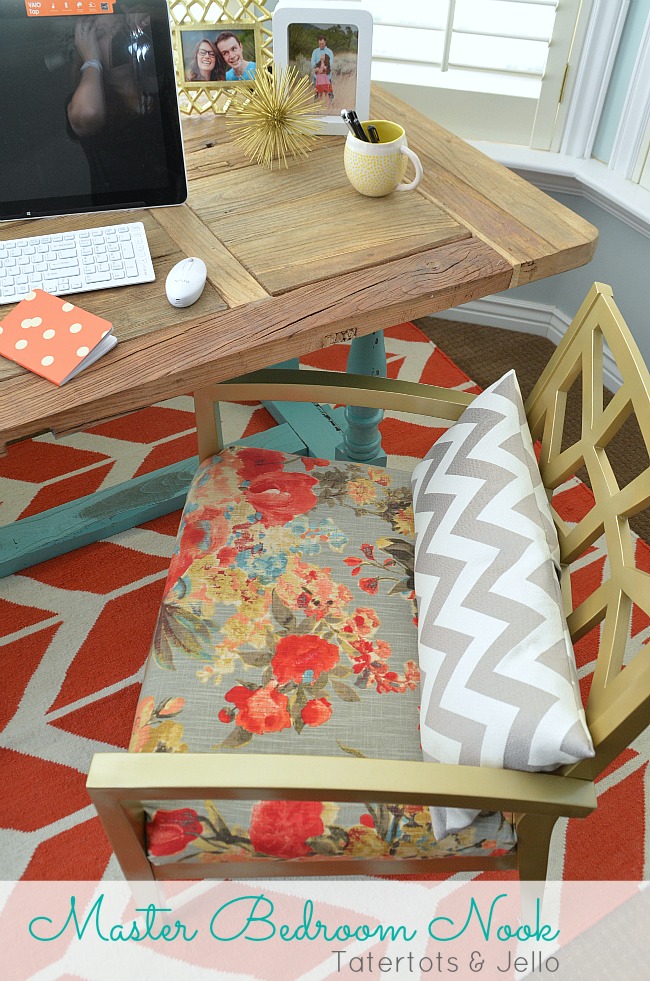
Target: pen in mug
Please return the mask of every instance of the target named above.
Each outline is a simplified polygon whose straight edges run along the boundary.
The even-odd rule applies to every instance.
[[[364,142],[369,142],[368,138],[360,123],[356,114],[353,110],[341,110],[341,117],[354,137]]]
[[[355,110],[349,110],[349,117],[352,124],[355,129],[355,134],[357,138],[365,142],[370,142],[369,138],[363,128]]]
[[[343,120],[348,128],[351,134],[356,137],[357,135],[353,126],[349,118],[347,110],[341,110],[341,116]]]
[[[378,132],[375,126],[369,125],[367,128],[368,134],[370,138],[370,142],[375,143],[380,143],[380,138]]]

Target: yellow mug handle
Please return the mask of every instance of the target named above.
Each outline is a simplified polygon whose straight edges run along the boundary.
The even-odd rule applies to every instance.
[[[421,163],[418,156],[409,148],[405,146],[401,146],[400,151],[412,160],[415,168],[415,177],[410,183],[401,183],[397,184],[396,190],[401,191],[407,191],[414,190],[419,184],[423,175],[423,171]]]

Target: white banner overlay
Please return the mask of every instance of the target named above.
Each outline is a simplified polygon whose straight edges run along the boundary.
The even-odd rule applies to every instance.
[[[44,882],[0,883],[0,972],[4,981],[226,981],[334,981],[338,979],[482,979],[521,979],[636,979],[645,976],[650,958],[650,890],[644,882],[572,882],[537,884],[474,881],[294,880],[275,881],[146,883]]]

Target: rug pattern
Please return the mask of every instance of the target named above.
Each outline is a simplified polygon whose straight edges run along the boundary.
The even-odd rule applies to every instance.
[[[0,580],[0,649],[2,653],[4,698],[0,701],[0,765],[6,788],[0,812],[0,871],[3,879],[109,879],[122,877],[85,791],[85,777],[93,753],[125,748],[128,742],[141,679],[180,516],[178,512]],[[44,436],[17,446],[0,465],[0,521],[6,523],[196,454],[191,399],[178,398],[58,441]],[[552,844],[551,879],[648,879],[650,868],[647,828],[650,737],[646,734],[621,756],[600,779],[599,809],[585,821],[559,821]],[[472,381],[412,324],[402,324],[386,332],[389,377],[439,384],[465,391],[479,391]],[[409,471],[447,424],[394,412],[386,417],[381,429],[390,467]],[[223,416],[226,440],[264,430],[273,423],[266,411],[253,403],[228,407]],[[572,579],[580,598],[595,590],[608,570],[602,546],[597,542],[581,560]],[[554,503],[566,521],[577,521],[591,506],[590,491],[576,479],[559,489]],[[348,346],[339,345],[301,360],[305,367],[344,369]],[[581,683],[587,688],[598,638],[596,629],[576,646]],[[650,643],[650,619],[635,609],[630,626],[630,645]],[[650,546],[639,539],[636,545],[641,566],[650,572]]]

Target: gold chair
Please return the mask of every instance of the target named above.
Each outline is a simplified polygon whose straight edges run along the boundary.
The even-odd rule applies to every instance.
[[[154,752],[95,754],[88,778],[88,790],[126,878],[143,880],[184,878],[453,872],[517,869],[522,880],[545,879],[552,829],[560,815],[578,819],[596,808],[594,780],[644,729],[650,720],[650,649],[647,645],[631,656],[626,647],[632,603],[650,614],[650,577],[636,566],[629,519],[650,504],[650,465],[626,486],[619,487],[606,448],[630,415],[636,415],[646,448],[650,448],[650,376],[607,287],[595,283],[526,402],[526,412],[533,438],[541,442],[540,471],[549,493],[585,466],[595,496],[595,507],[572,528],[556,517],[563,565],[562,588],[571,636],[575,642],[601,622],[600,645],[586,712],[596,756],[547,774],[425,763],[415,758],[369,759],[341,744],[341,756],[238,752],[236,743],[223,747],[230,752],[184,752],[174,721],[181,699],[159,695],[154,726],[153,696],[143,699],[133,738]],[[411,842],[418,838],[421,808],[439,804],[508,814],[507,830],[513,829],[511,846],[499,847],[456,836],[430,858],[418,857],[417,848],[384,847],[362,857],[349,857],[351,833],[330,831],[302,853],[275,851],[275,859],[260,859],[236,826],[225,826],[215,801],[340,802],[371,802],[376,823],[379,810],[408,828]],[[472,400],[472,396],[429,386],[331,373],[276,370],[259,372],[202,390],[195,396],[200,457],[203,462],[220,450],[213,404],[218,400],[279,399],[345,403],[412,412],[454,421]],[[609,558],[608,578],[585,601],[573,608],[570,566],[603,534]],[[573,445],[562,445],[567,397],[578,376],[582,376],[582,431]],[[165,826],[158,852],[171,860],[157,865],[147,841],[147,807],[172,811],[174,827]],[[603,400],[603,341],[608,345],[623,377],[623,385],[605,407]],[[221,842],[218,856],[203,843],[190,802],[203,802],[213,839]],[[180,844],[193,838],[199,850],[192,859],[173,860]],[[173,636],[185,654],[197,656],[184,624]],[[403,712],[402,701],[389,695],[382,704],[397,714]],[[231,700],[248,698],[241,686]],[[370,822],[355,825],[357,839]],[[205,625],[196,626],[206,644]]]

